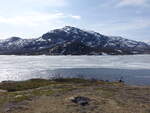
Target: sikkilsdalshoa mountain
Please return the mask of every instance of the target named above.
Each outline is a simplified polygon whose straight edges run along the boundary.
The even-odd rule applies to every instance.
[[[139,54],[150,54],[150,45],[146,43],[131,40],[120,37],[110,36],[106,36],[96,32],[87,31],[77,28],[69,26],[67,26],[61,29],[56,29],[49,32],[38,38],[34,39],[23,39],[18,37],[14,37],[4,40],[0,40],[0,54],[3,55],[100,55],[105,54],[114,55],[118,55]]]

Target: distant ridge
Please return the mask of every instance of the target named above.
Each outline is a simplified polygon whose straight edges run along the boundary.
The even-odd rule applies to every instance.
[[[106,36],[99,33],[92,31],[94,32],[79,29],[74,27],[68,26],[66,26],[60,29],[51,30],[51,31],[42,35],[41,37],[33,39],[23,39],[18,37],[14,37],[4,40],[0,40],[0,54],[3,55],[44,55],[42,54],[49,55],[101,55],[105,54],[112,55],[118,55],[139,54],[149,54],[150,52],[150,44],[142,42],[126,39],[121,37],[113,36]]]

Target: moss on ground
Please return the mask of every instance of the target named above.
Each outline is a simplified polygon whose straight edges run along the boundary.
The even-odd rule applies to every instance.
[[[0,83],[0,90],[4,90],[7,92],[0,92],[0,106],[7,102],[20,102],[25,100],[29,100],[31,98],[38,96],[44,96],[42,95],[48,96],[53,94],[57,92],[65,92],[69,91],[74,90],[76,89],[73,84],[77,84],[80,83],[85,84],[90,82],[92,81],[76,78],[70,78],[64,79],[60,78],[58,79],[51,80],[39,79],[33,79],[25,81],[16,81],[18,82],[12,81],[7,81]]]
[[[25,81],[21,81],[15,82],[11,81],[13,82],[10,81],[6,82],[8,81],[0,83],[0,89],[5,90],[7,90],[9,92],[21,91],[31,89],[33,89],[45,86],[52,85],[61,84],[66,83],[64,84],[68,83],[66,84],[73,83],[88,83],[92,81],[83,79],[75,78],[69,78],[67,79],[63,78],[63,79],[61,78],[59,79],[50,80],[40,79],[33,79]]]
[[[0,85],[0,89],[4,90],[8,90],[6,91],[10,92],[20,91],[24,90],[37,88],[43,86],[49,85],[53,83],[52,81],[41,79],[32,79],[30,80],[25,81],[13,82],[2,82]]]
[[[74,113],[78,112],[75,110],[79,109],[79,111],[85,110],[81,109],[83,108],[73,104],[67,99],[73,96],[82,96],[89,97],[91,100],[90,104],[85,111],[88,112],[96,113],[100,110],[106,113],[110,113],[110,109],[113,113],[120,113],[124,112],[129,113],[141,113],[145,110],[146,112],[144,113],[148,113],[150,104],[149,105],[150,99],[147,95],[149,95],[150,93],[150,89],[149,87],[145,88],[135,87],[128,86],[122,83],[116,82],[109,82],[93,80],[88,80],[77,78],[68,78],[64,79],[60,78],[60,79],[47,80],[41,79],[34,79],[25,81],[13,82],[4,82],[0,83],[0,113],[4,110],[3,109],[4,105],[14,104],[13,105],[14,108],[8,108],[11,106],[6,106],[6,108],[11,109],[12,109],[11,113],[37,113],[35,112],[41,109],[41,113],[47,113],[45,112],[52,113],[53,113],[53,110],[56,112],[60,113],[70,113],[66,111],[67,109],[71,110],[70,112]],[[24,111],[22,107],[20,107],[22,103],[27,102],[28,102],[29,105],[26,107],[33,110],[36,111],[34,112],[29,111],[31,110]],[[141,110],[142,108],[142,112],[138,112],[140,108]],[[38,101],[35,106],[35,100]],[[132,109],[133,107],[138,108],[133,110]],[[66,109],[65,109],[68,105],[70,107]],[[23,107],[26,106],[23,103]],[[49,112],[49,110],[52,110],[52,112]],[[21,110],[22,111],[17,111],[17,110]],[[53,109],[56,107],[57,109]]]

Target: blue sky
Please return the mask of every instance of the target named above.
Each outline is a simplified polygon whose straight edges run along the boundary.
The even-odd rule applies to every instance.
[[[121,36],[129,39],[145,41],[150,41],[150,0],[0,0],[0,39],[7,38],[13,36],[18,36],[24,38],[34,38],[38,37],[52,29],[59,28],[63,27],[67,25],[78,27],[84,29],[97,31],[98,32],[107,35]]]

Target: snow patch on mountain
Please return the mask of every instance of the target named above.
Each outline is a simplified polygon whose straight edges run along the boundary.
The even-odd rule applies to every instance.
[[[78,52],[81,54],[125,54],[150,53],[150,44],[149,44],[142,42],[131,40],[116,36],[108,36],[92,31],[84,30],[77,28],[69,26],[65,26],[64,28],[52,30],[49,32],[44,34],[40,37],[35,39],[22,39],[18,37],[14,37],[4,40],[0,40],[0,54],[47,54],[51,54],[50,51],[53,52],[57,52],[57,54],[64,54],[62,53],[69,54],[78,54]],[[88,49],[89,50],[84,50],[84,49]],[[78,48],[75,46],[79,46]],[[51,53],[54,54],[56,53]]]

